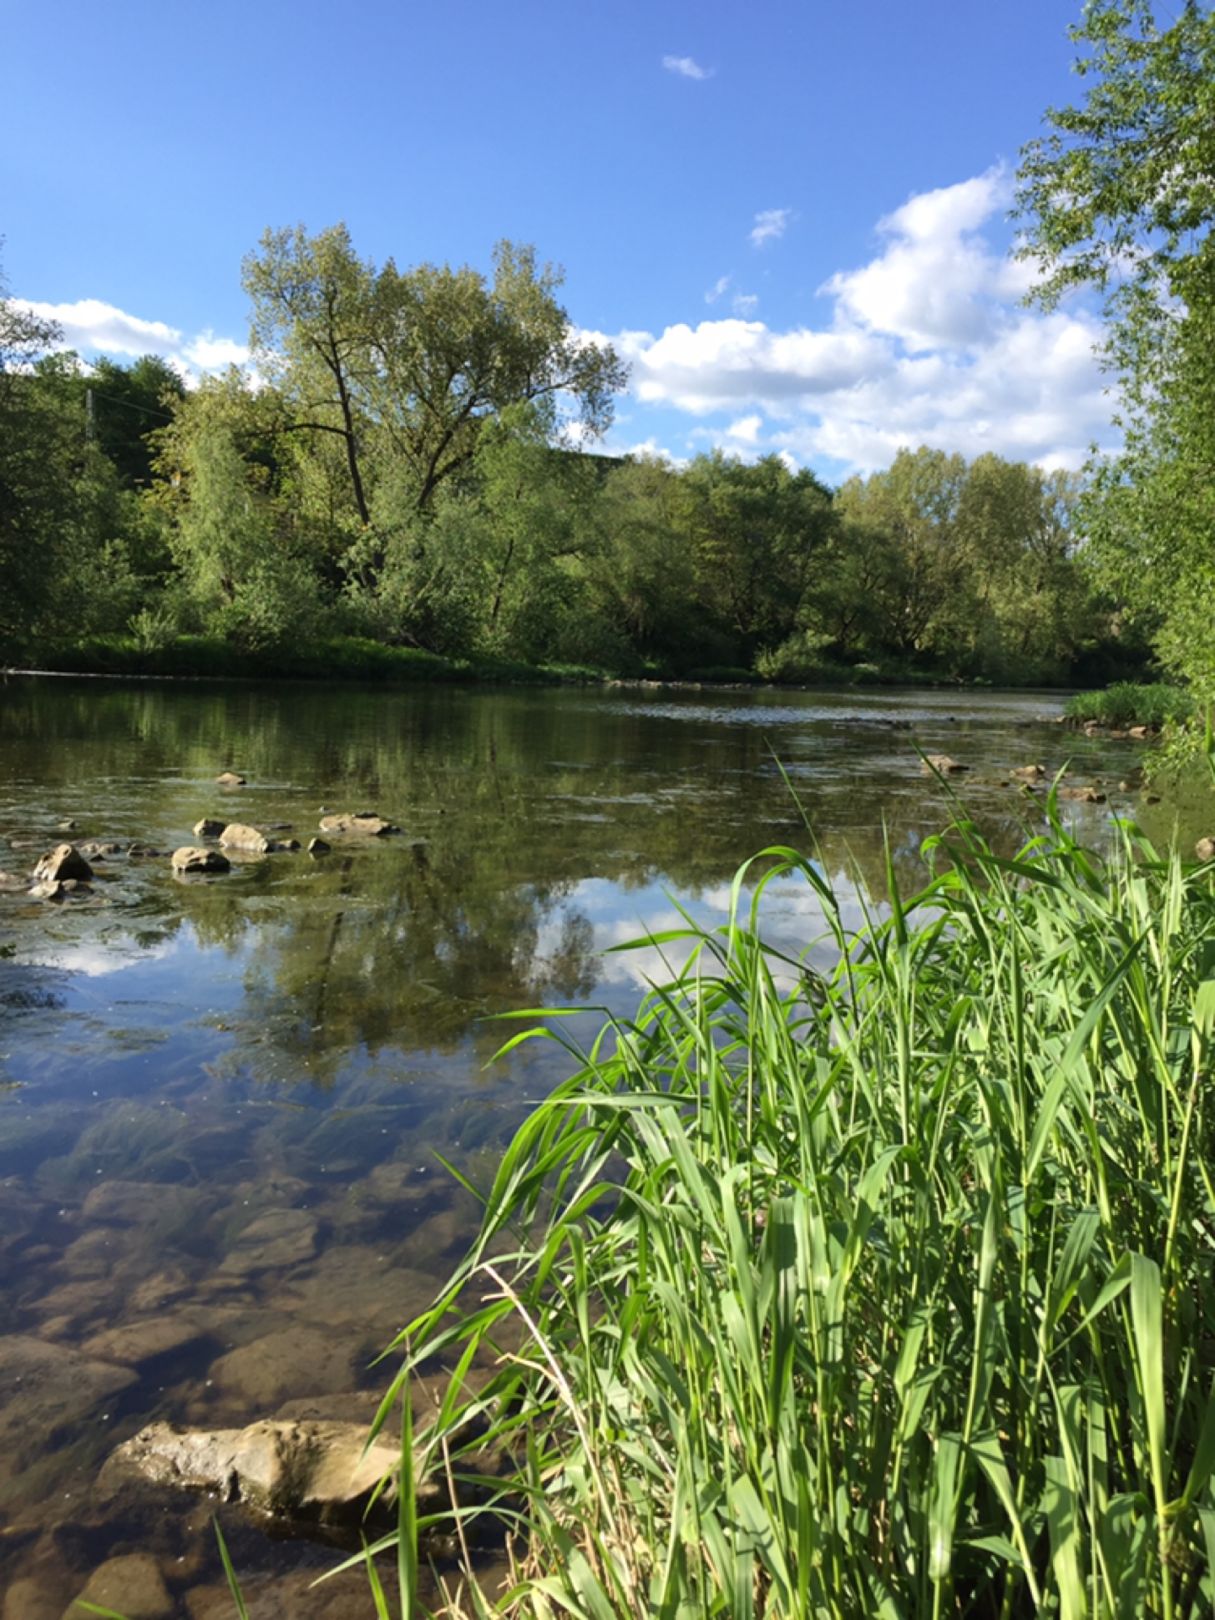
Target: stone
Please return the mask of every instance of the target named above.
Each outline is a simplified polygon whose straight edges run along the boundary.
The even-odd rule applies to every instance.
[[[103,859],[111,855],[123,853],[123,846],[115,841],[106,841],[94,840],[78,845],[79,853],[91,860]]]
[[[331,852],[331,846],[321,838],[314,837],[309,840],[307,847],[307,851],[310,855],[319,856],[327,854]]]
[[[257,828],[242,823],[230,823],[225,825],[219,834],[219,841],[223,846],[259,854],[270,853],[274,848],[274,842]]]
[[[348,1390],[352,1382],[357,1348],[346,1333],[331,1336],[301,1325],[273,1332],[233,1349],[212,1362],[208,1374],[215,1389],[234,1399],[244,1411],[273,1408],[290,1398]]]
[[[1197,858],[1201,861],[1215,860],[1215,836],[1204,836],[1197,841],[1195,851]]]
[[[164,1421],[150,1424],[117,1449],[106,1469],[138,1476],[160,1486],[218,1493],[223,1501],[243,1503],[258,1512],[284,1519],[333,1525],[392,1524],[395,1518],[395,1485],[382,1491],[365,1522],[373,1493],[385,1477],[395,1481],[399,1466],[399,1447],[383,1436],[367,1447],[367,1428],[360,1424],[320,1420],[264,1420],[240,1429],[178,1431]],[[419,1485],[419,1508],[432,1512],[440,1505],[441,1491],[436,1483]]]
[[[23,1576],[12,1582],[5,1592],[3,1607],[0,1613],[4,1620],[59,1620],[64,1611],[64,1603],[72,1587],[62,1579],[62,1571],[45,1568],[37,1575]],[[84,1616],[87,1611],[72,1609],[73,1620]]]
[[[90,880],[93,875],[91,866],[71,843],[63,843],[44,855],[34,868],[33,875],[34,882],[53,882],[67,879]]]
[[[218,838],[227,824],[223,820],[203,817],[192,828],[193,835],[197,838]]]
[[[316,1248],[318,1224],[313,1216],[296,1209],[271,1209],[255,1218],[236,1235],[219,1269],[227,1275],[247,1276],[263,1270],[280,1271],[313,1258]]]
[[[134,842],[127,847],[128,856],[134,858],[158,858],[161,852],[157,847],[138,842]]]
[[[373,836],[381,836],[398,833],[402,830],[378,814],[368,811],[351,813],[337,813],[322,816],[319,824],[321,832],[332,833],[343,833],[350,832]]]
[[[213,1335],[227,1318],[227,1313],[210,1308],[206,1312],[186,1310],[167,1315],[161,1314],[97,1333],[82,1345],[84,1353],[99,1359],[128,1366],[138,1366],[185,1349]]]
[[[1106,802],[1107,795],[1093,786],[1061,786],[1058,791],[1059,798],[1072,801],[1096,804],[1102,804]]]
[[[1013,768],[1010,774],[1015,779],[1028,782],[1035,782],[1046,776],[1045,767],[1041,764],[1031,764]]]
[[[78,825],[73,819],[66,819],[56,823],[56,830],[61,831],[70,832],[78,830]]]
[[[953,774],[967,771],[970,767],[957,761],[947,754],[936,754],[926,756],[922,765],[922,772],[927,775],[942,774]]]
[[[64,883],[56,881],[45,881],[34,884],[28,891],[29,897],[40,900],[59,901],[65,900],[69,892]]]
[[[204,1217],[209,1202],[206,1193],[198,1189],[161,1182],[146,1182],[112,1178],[101,1181],[91,1188],[83,1201],[82,1212],[88,1223],[136,1227],[154,1226],[163,1243],[165,1233],[191,1226]]]
[[[225,771],[215,778],[217,784],[227,787],[246,785],[246,776],[230,771]]]
[[[65,1613],[64,1620],[75,1620],[84,1613],[77,1605],[86,1602],[121,1613],[125,1620],[173,1620],[174,1605],[156,1559],[146,1552],[113,1557],[94,1570],[85,1587]]]
[[[1131,739],[1140,740],[1145,740],[1154,735],[1153,728],[1143,724],[1130,727],[1127,734]]]
[[[0,1336],[0,1451],[8,1464],[31,1452],[42,1453],[51,1437],[62,1429],[77,1429],[99,1405],[134,1383],[136,1376],[130,1369],[98,1360],[59,1344],[20,1334]]]
[[[175,850],[171,857],[171,864],[174,871],[184,874],[224,873],[230,871],[230,862],[220,851],[196,846],[184,846]]]

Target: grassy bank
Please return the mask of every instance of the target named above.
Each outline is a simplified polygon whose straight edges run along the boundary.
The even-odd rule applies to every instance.
[[[1146,684],[1119,681],[1102,690],[1080,693],[1069,699],[1065,707],[1065,718],[1080,723],[1091,723],[1114,728],[1144,726],[1159,730],[1170,724],[1183,724],[1194,716],[1195,706],[1190,693],[1182,688],[1161,682]]]
[[[967,824],[934,846],[928,884],[852,935],[817,868],[788,849],[771,850],[736,882],[732,920],[719,931],[665,936],[691,962],[670,984],[647,995],[633,1023],[606,1027],[571,1079],[522,1126],[485,1197],[483,1232],[446,1295],[408,1330],[413,1365],[456,1369],[430,1444],[434,1466],[461,1472],[461,1448],[493,1439],[513,1460],[503,1502],[516,1513],[516,1583],[506,1596],[465,1598],[484,1614],[654,1616],[1159,1616],[1210,1614],[1215,1533],[1215,1338],[1212,1062],[1215,1055],[1215,909],[1210,874],[1160,859],[1130,830],[1123,855],[1106,866],[1056,826],[1011,862],[998,860]],[[825,919],[840,965],[824,978],[763,948],[759,936],[767,893],[797,884]],[[489,1387],[461,1388],[471,1366],[493,1368]]]

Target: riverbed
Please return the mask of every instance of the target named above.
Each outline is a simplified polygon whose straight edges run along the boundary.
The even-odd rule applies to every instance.
[[[922,876],[919,845],[953,814],[940,783],[922,772],[920,753],[947,753],[968,766],[956,790],[996,843],[1009,851],[1043,826],[1043,796],[1024,792],[1010,772],[1032,762],[1098,787],[1106,802],[1065,806],[1069,820],[1096,843],[1126,814],[1167,843],[1171,812],[1130,784],[1134,747],[1065,730],[1053,695],[935,691],[795,693],[627,689],[373,691],[297,686],[87,681],[37,677],[0,684],[0,870],[21,876],[61,840],[115,842],[87,888],[55,903],[0,889],[0,1588],[7,1620],[57,1619],[94,1570],[115,1556],[148,1556],[177,1613],[204,1620],[230,1614],[210,1528],[215,1502],[98,1484],[113,1447],[152,1419],[217,1428],[279,1414],[369,1419],[389,1371],[373,1359],[444,1279],[471,1234],[476,1204],[441,1165],[440,1154],[480,1184],[527,1107],[568,1071],[571,1059],[552,1043],[529,1042],[492,1062],[510,1032],[494,1016],[520,1008],[579,1007],[568,1033],[588,1037],[608,1012],[626,1016],[648,984],[679,966],[679,946],[643,942],[689,914],[710,923],[723,914],[735,868],[760,848],[791,843],[814,854],[853,925],[882,898],[885,841],[909,890]],[[337,1557],[324,1544],[278,1541],[228,1507],[222,1520],[258,1613],[341,1620],[369,1612],[360,1577],[310,1592],[306,1584]],[[180,879],[168,859],[202,816],[252,823],[306,844],[325,813],[368,809],[400,825],[391,838],[333,837],[329,854],[283,853],[237,860],[224,876]],[[777,882],[765,927],[785,951],[821,953],[822,917],[808,888]]]

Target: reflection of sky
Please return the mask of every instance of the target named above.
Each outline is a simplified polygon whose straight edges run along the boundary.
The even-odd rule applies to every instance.
[[[538,954],[543,958],[558,950],[566,911],[583,914],[592,925],[602,999],[615,1001],[611,989],[627,989],[631,994],[670,979],[685,968],[697,943],[695,938],[655,940],[654,936],[695,926],[712,930],[728,921],[731,887],[723,884],[691,894],[679,894],[658,882],[628,891],[601,879],[587,879],[575,885],[561,909],[547,919],[541,929]],[[786,955],[821,969],[831,967],[836,955],[820,897],[808,881],[789,874],[767,883],[760,909],[760,930],[765,942]],[[831,876],[843,927],[851,933],[862,926],[866,917],[857,885],[842,872]],[[752,884],[741,891],[739,921],[748,924],[754,888]]]

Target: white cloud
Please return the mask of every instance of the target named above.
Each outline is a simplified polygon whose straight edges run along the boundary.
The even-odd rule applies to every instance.
[[[134,316],[113,305],[100,300],[85,298],[74,302],[55,304],[19,299],[12,300],[19,307],[58,324],[61,329],[63,346],[84,353],[136,357],[148,354],[158,354],[188,380],[202,373],[248,362],[248,347],[229,338],[217,336],[210,328],[188,339],[181,330],[163,322]]]
[[[771,241],[779,240],[784,234],[794,212],[790,207],[759,211],[754,217],[754,224],[748,238],[756,248],[761,248]]]
[[[715,69],[703,67],[690,56],[665,55],[662,59],[662,67],[675,75],[698,81],[704,81],[714,76]]]
[[[711,305],[723,296],[731,284],[731,276],[727,274],[720,277],[704,295],[705,303]]]
[[[758,295],[740,293],[735,295],[732,301],[732,308],[735,314],[744,317],[753,314],[759,303]]]
[[[692,437],[756,455],[783,451],[801,463],[835,462],[843,472],[868,472],[888,465],[900,448],[928,444],[973,456],[987,451],[1052,467],[1080,465],[1091,442],[1112,443],[1111,404],[1095,352],[1103,336],[1096,316],[1075,303],[1046,314],[1027,310],[1020,301],[1035,272],[1000,249],[992,239],[1008,205],[1009,181],[997,170],[910,198],[878,223],[878,250],[868,263],[836,273],[819,289],[827,303],[821,321],[775,330],[734,301],[735,316],[671,324],[658,333],[628,332],[613,341],[632,367],[631,394],[642,406],[690,414],[707,422]]]

